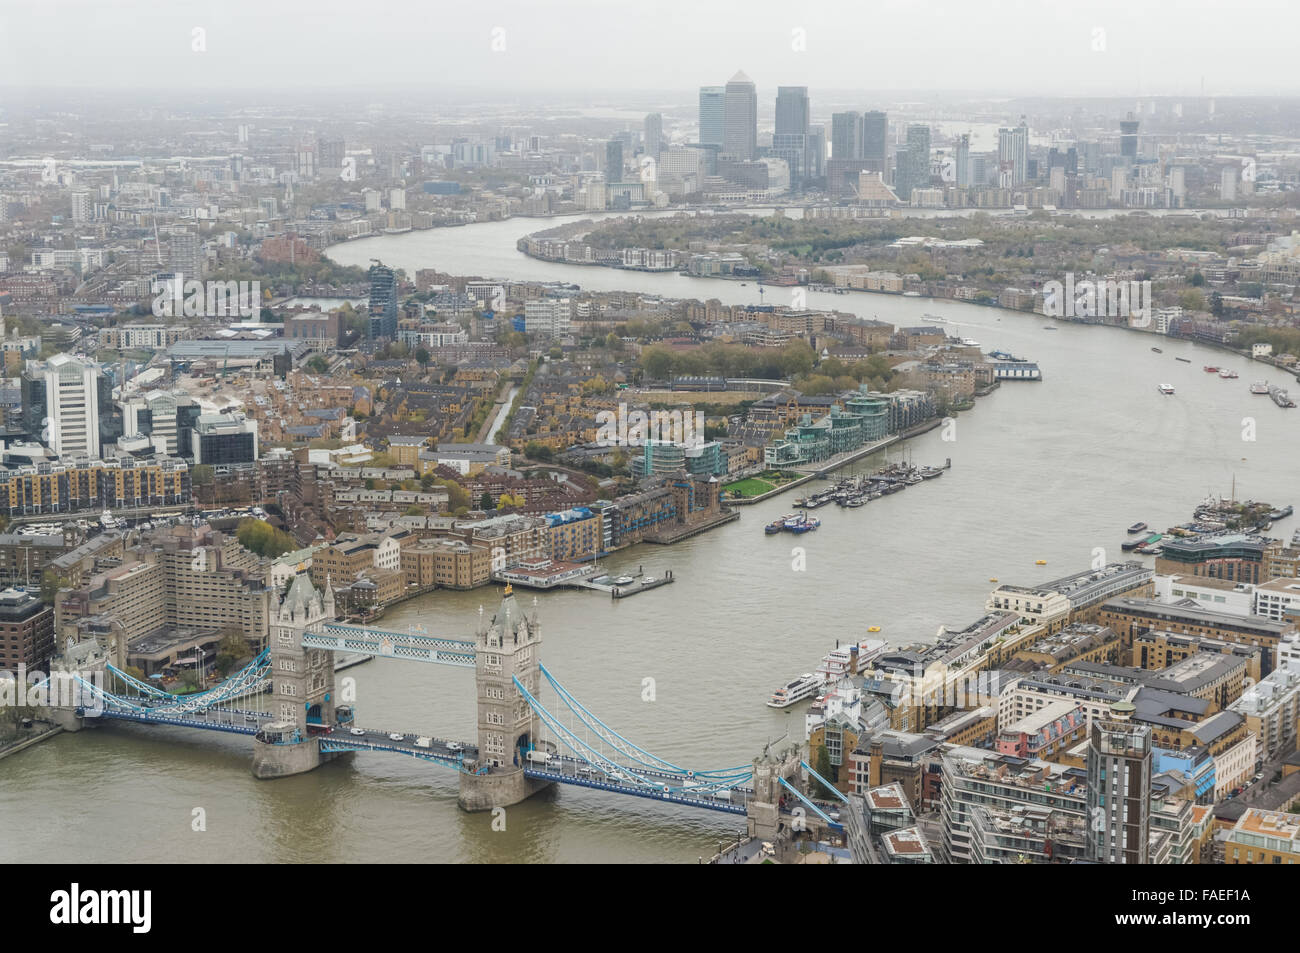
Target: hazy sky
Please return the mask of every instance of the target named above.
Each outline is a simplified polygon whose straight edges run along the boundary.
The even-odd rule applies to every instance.
[[[127,87],[157,89],[375,88],[592,91],[681,90],[725,81],[740,67],[766,92],[781,83],[827,89],[900,90],[934,89],[1070,96],[1196,95],[1202,88],[1212,96],[1300,93],[1295,54],[1300,25],[1300,3],[1295,0],[1060,0],[634,0],[63,0],[0,0],[0,87]],[[196,27],[205,31],[203,52],[194,51]]]

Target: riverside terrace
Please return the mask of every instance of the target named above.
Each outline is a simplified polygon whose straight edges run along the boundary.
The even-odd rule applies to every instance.
[[[1153,571],[1136,561],[1110,563],[1099,569],[1085,571],[1033,586],[999,585],[990,595],[985,608],[992,610],[1009,610],[1018,613],[1024,621],[1045,625],[1050,635],[1070,622],[1093,622],[1100,621],[1085,611],[1119,595],[1150,595],[1153,583]]]

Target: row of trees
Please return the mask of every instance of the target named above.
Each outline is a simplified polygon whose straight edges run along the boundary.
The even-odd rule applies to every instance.
[[[647,378],[664,381],[675,376],[714,376],[769,379],[791,379],[811,373],[817,357],[810,346],[802,340],[795,340],[779,349],[752,350],[742,345],[711,342],[691,351],[675,352],[662,345],[650,346],[642,351],[641,366]]]
[[[824,393],[853,388],[866,381],[880,388],[893,379],[894,373],[884,355],[876,354],[860,362],[849,363],[833,357],[818,363],[814,350],[801,340],[795,340],[779,350],[758,351],[734,344],[710,343],[689,352],[676,352],[657,344],[642,351],[641,366],[646,377],[653,380],[666,380],[678,376],[720,376],[724,377],[792,380],[806,393]]]

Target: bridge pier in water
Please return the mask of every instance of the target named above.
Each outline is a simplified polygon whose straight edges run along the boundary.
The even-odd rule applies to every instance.
[[[540,625],[535,612],[530,620],[517,605],[511,586],[507,585],[500,606],[490,622],[476,633],[475,672],[478,760],[466,764],[460,777],[458,803],[466,811],[485,811],[518,803],[554,783],[524,776],[527,752],[536,744],[540,722],[530,703],[514,686],[515,677],[535,698],[540,688]]]
[[[268,674],[271,683],[270,710],[274,720],[263,726],[253,740],[252,774],[259,779],[270,779],[308,772],[339,755],[321,752],[319,738],[308,734],[307,727],[310,713],[313,723],[334,724],[335,717],[334,651],[302,646],[303,632],[319,631],[324,623],[334,619],[335,609],[332,589],[328,584],[323,594],[317,591],[305,573],[296,576],[286,595],[273,606],[269,632],[270,668]]]

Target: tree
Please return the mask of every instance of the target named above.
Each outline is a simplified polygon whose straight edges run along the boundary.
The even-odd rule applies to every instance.
[[[309,369],[318,374],[326,374],[329,370],[329,362],[323,355],[314,355],[306,362]]]
[[[218,650],[214,663],[216,670],[223,676],[229,673],[237,663],[251,654],[250,648],[242,632],[234,628],[227,628],[219,645]]]
[[[503,492],[499,498],[497,508],[504,509],[511,507],[521,508],[527,503],[525,499],[522,495],[512,495],[507,492]]]
[[[834,769],[831,763],[828,749],[823,743],[817,746],[814,764],[815,772],[828,780],[836,780],[833,773]],[[819,792],[821,797],[833,797],[834,793],[819,781],[813,778],[812,783],[815,792]]]
[[[42,576],[40,591],[41,601],[48,605],[53,605],[58,591],[71,585],[67,578],[59,576],[52,569],[46,569]]]
[[[427,367],[431,359],[431,354],[425,347],[418,347],[415,353],[415,360],[423,367]]]
[[[479,501],[479,509],[485,511],[493,509],[493,502],[491,493],[485,490],[482,494]]]
[[[648,377],[654,380],[665,380],[673,370],[674,364],[674,354],[661,346],[654,346],[644,350],[641,356],[641,365]]]
[[[468,512],[470,501],[469,494],[461,484],[452,479],[436,480],[436,483],[446,489],[448,496],[448,509],[454,513],[458,511]]]
[[[529,441],[525,446],[525,455],[531,459],[546,463],[552,462],[554,458],[554,453],[550,447],[537,441]]]
[[[262,520],[249,518],[240,522],[236,530],[236,536],[241,545],[260,556],[272,558],[294,550],[298,548],[296,540],[286,532],[279,530]]]

